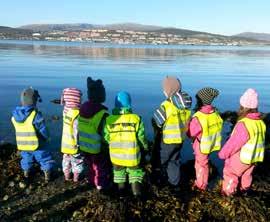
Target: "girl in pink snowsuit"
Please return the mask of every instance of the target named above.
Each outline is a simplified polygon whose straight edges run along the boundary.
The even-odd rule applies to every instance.
[[[239,119],[233,130],[232,134],[221,150],[218,155],[220,159],[225,159],[225,163],[223,173],[222,193],[228,196],[236,193],[239,184],[240,191],[245,192],[249,190],[251,186],[252,180],[252,173],[256,164],[254,163],[263,161],[264,153],[265,125],[260,118],[260,114],[257,109],[258,105],[258,96],[257,92],[253,89],[248,89],[242,96],[240,99]]]
[[[193,186],[201,190],[206,190],[208,183],[209,168],[208,164],[209,158],[209,154],[214,151],[219,150],[221,146],[221,136],[222,124],[223,122],[219,115],[211,104],[215,97],[217,97],[219,93],[218,90],[211,88],[203,88],[198,92],[196,96],[197,102],[197,112],[193,116],[189,124],[189,127],[187,132],[187,136],[193,139],[193,147],[195,158],[195,162],[196,180]],[[209,129],[214,127],[214,131]],[[203,145],[203,141],[208,141],[206,142]],[[208,143],[209,147],[206,147]]]

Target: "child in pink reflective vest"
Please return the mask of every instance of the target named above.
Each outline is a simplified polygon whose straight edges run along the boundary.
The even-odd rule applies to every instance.
[[[264,153],[265,125],[261,119],[260,114],[258,111],[258,93],[253,89],[249,89],[240,97],[240,109],[238,113],[239,117],[237,124],[236,124],[230,137],[221,150],[218,155],[220,158],[225,160],[225,165],[223,171],[222,193],[228,196],[236,193],[239,184],[240,191],[245,192],[250,189],[252,182],[252,173],[256,164],[254,163],[263,161]]]

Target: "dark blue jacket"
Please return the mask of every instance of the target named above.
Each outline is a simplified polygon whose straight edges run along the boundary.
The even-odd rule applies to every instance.
[[[31,105],[32,106],[17,106],[14,111],[13,109],[12,115],[17,122],[24,122],[34,109],[35,111],[36,109],[36,115],[33,121],[33,124],[36,131],[37,135],[39,139],[45,140],[49,139],[49,134],[45,124],[45,121],[41,113],[42,112],[39,112],[35,106]]]

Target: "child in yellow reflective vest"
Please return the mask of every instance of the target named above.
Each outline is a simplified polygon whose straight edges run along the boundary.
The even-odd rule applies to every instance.
[[[24,176],[28,178],[33,165],[34,161],[36,161],[40,164],[42,172],[44,170],[45,182],[50,180],[51,171],[54,165],[54,160],[53,160],[50,152],[46,149],[45,143],[49,141],[49,136],[48,131],[45,124],[45,121],[40,111],[39,112],[36,105],[38,101],[41,102],[41,99],[37,90],[35,90],[31,87],[30,87],[22,91],[21,96],[21,106],[17,106],[15,110],[12,113],[12,122],[15,128],[16,133],[16,137],[17,147],[20,152],[22,158],[20,163],[22,168],[24,172]]]
[[[83,104],[80,109],[79,122],[79,140],[80,150],[83,152],[88,173],[88,180],[91,185],[96,187],[99,190],[103,190],[109,188],[110,183],[109,179],[111,174],[110,170],[109,158],[107,152],[107,150],[104,146],[103,131],[105,124],[105,120],[108,115],[107,108],[101,103],[104,103],[106,99],[106,92],[102,80],[93,80],[90,76],[87,79],[88,101]]]
[[[258,111],[258,93],[253,89],[249,89],[240,97],[240,108],[238,113],[239,117],[230,137],[218,154],[220,158],[225,160],[225,163],[223,171],[223,176],[222,193],[229,196],[235,194],[239,188],[241,192],[248,192],[252,183],[252,173],[256,163],[263,161],[265,149],[265,139],[266,127],[264,123],[261,119],[261,115]]]
[[[195,158],[195,162],[196,180],[193,186],[201,190],[206,190],[208,184],[209,168],[208,162],[210,153],[220,150],[221,146],[221,134],[223,123],[223,121],[218,113],[212,105],[211,106],[212,102],[219,94],[218,90],[211,88],[206,88],[200,89],[196,95],[197,103],[197,111],[193,116],[189,124],[187,135],[193,139],[193,147]]]
[[[142,151],[141,149],[148,150],[148,145],[147,140],[145,135],[144,126],[142,119],[136,114],[132,113],[131,104],[131,100],[130,95],[126,92],[122,91],[117,94],[115,101],[115,107],[112,112],[112,114],[106,120],[106,124],[104,130],[104,136],[109,145],[110,158],[113,165],[114,181],[118,186],[120,198],[124,197],[125,186],[126,180],[128,175],[129,180],[128,180],[131,185],[132,191],[135,197],[141,197],[141,185],[143,182],[144,173],[143,169],[141,165]]]
[[[181,90],[181,85],[180,80],[173,76],[167,76],[163,81],[163,91],[166,97],[166,99],[154,113],[153,120],[155,130],[157,129],[161,131],[161,139],[159,155],[155,154],[160,157],[161,171],[162,169],[163,174],[167,179],[170,186],[177,189],[180,181],[180,164],[181,159],[180,157],[180,153],[185,137],[187,128],[187,124],[189,120],[191,113],[190,108],[192,103],[191,98],[188,94]],[[156,140],[159,138],[155,138]]]
[[[81,103],[81,98],[82,94],[80,90],[76,88],[64,88],[61,98],[61,104],[64,105],[63,116],[63,129],[62,136],[61,151],[63,154],[62,167],[65,179],[67,181],[71,180],[71,173],[73,173],[73,181],[78,182],[81,174],[83,170],[83,157],[78,148],[78,122],[79,110]]]

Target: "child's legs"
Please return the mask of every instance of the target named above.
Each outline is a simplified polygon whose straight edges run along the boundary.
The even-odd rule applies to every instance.
[[[67,154],[63,154],[62,167],[63,171],[65,175],[69,175],[71,172],[72,167],[71,162],[71,155]]]
[[[84,158],[87,170],[88,180],[88,181],[91,185],[95,185],[94,181],[95,173],[93,169],[93,158],[91,154],[85,153],[84,156]]]
[[[240,189],[243,191],[244,191],[248,190],[251,186],[252,182],[252,173],[254,169],[255,165],[251,165],[250,168],[249,168],[245,171],[241,177]]]
[[[180,179],[180,151],[182,144],[167,144],[161,143],[161,148],[160,155],[162,168],[166,169],[168,180],[169,183],[173,185],[177,185],[179,183]]]
[[[200,148],[196,148],[199,150],[195,150],[195,166],[196,176],[195,185],[200,189],[205,190],[207,187],[208,183],[209,171],[209,167],[208,163],[209,159],[209,156],[201,153],[199,149]]]
[[[234,194],[237,190],[238,182],[239,178],[238,177],[232,170],[231,166],[227,163],[225,161],[225,165],[223,171],[223,176],[222,191],[224,194],[228,196]]]
[[[95,154],[93,158],[94,158],[93,164],[93,168],[95,173],[94,181],[96,186],[100,186],[104,188],[107,186],[108,186],[110,172],[109,171],[109,165],[106,158],[105,158],[103,153],[98,153],[100,154]]]
[[[138,167],[130,167],[126,170],[128,174],[129,182],[130,184],[138,182],[136,183],[138,183],[142,184],[143,180],[145,174],[142,168]]]
[[[21,151],[20,153],[22,158],[20,162],[21,166],[21,167],[23,170],[24,171],[29,171],[32,166],[34,161],[34,157],[33,152],[27,151]]]
[[[114,179],[113,177],[114,183],[118,184],[122,184],[126,183],[127,175],[126,169],[125,167],[117,166],[113,166],[113,173]]]
[[[43,150],[38,150],[33,152],[35,157],[36,161],[40,164],[42,172],[43,171],[48,171],[52,170],[53,167],[55,162],[54,161],[52,158],[51,153],[47,151]]]
[[[74,154],[76,155],[71,155],[71,163],[72,171],[74,175],[77,174],[77,175],[81,174],[84,168],[84,159],[82,155],[80,154]]]

